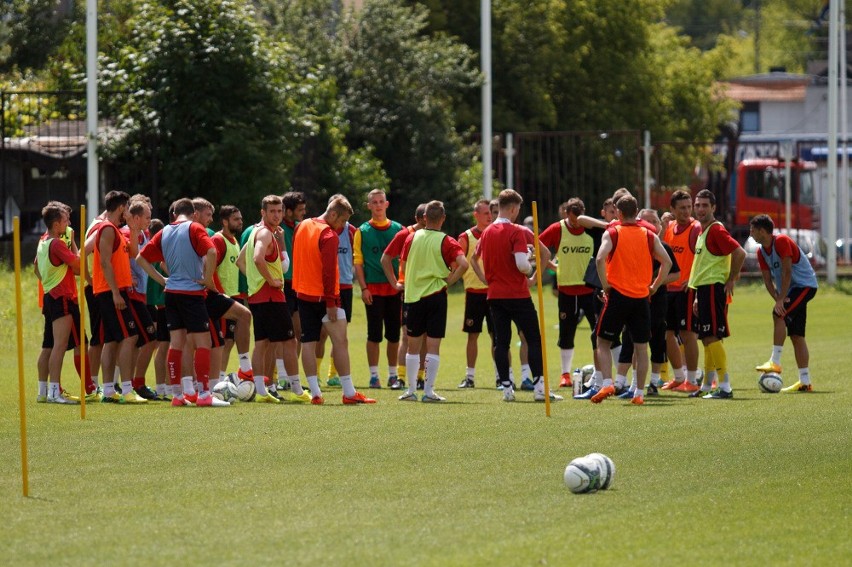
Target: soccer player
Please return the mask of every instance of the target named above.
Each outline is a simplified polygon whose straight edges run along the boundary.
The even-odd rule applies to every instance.
[[[616,393],[612,378],[612,360],[611,345],[625,327],[633,339],[636,362],[637,385],[631,403],[637,405],[644,404],[644,385],[649,365],[647,346],[650,336],[650,310],[648,298],[660,288],[668,275],[672,264],[659,239],[654,232],[638,224],[636,217],[638,210],[636,199],[630,195],[625,195],[616,201],[619,222],[611,225],[603,235],[601,245],[596,257],[596,264],[603,291],[606,295],[604,306],[596,325],[598,359],[601,363],[604,376],[603,387],[590,399],[594,403],[599,403]],[[661,263],[657,277],[653,278],[652,259]]]
[[[172,395],[171,406],[178,407],[195,404],[200,407],[230,406],[228,402],[212,397],[209,386],[211,337],[210,332],[210,321],[205,303],[206,291],[214,288],[213,277],[215,269],[216,251],[204,227],[200,224],[191,220],[196,211],[192,201],[186,197],[174,202],[171,207],[175,215],[175,221],[156,234],[137,256],[137,261],[149,276],[165,287],[165,307],[170,336],[170,346],[167,359]],[[188,346],[194,346],[193,367],[201,392],[196,392],[191,378],[182,380],[182,369],[183,349]],[[152,262],[164,262],[170,271],[167,280],[152,267]]]
[[[130,258],[130,266],[133,286],[128,293],[134,311],[138,318],[137,324],[139,332],[137,342],[134,349],[134,371],[131,383],[134,390],[139,396],[147,400],[157,400],[156,391],[150,389],[145,382],[145,377],[150,360],[156,346],[156,329],[148,307],[146,298],[148,283],[148,276],[136,261],[134,254]],[[135,231],[137,250],[141,249],[149,240],[148,230],[150,225],[151,215],[151,203],[148,197],[137,193],[131,197],[128,203],[127,223],[121,230],[123,236],[129,240]]]
[[[371,404],[376,401],[356,391],[352,381],[348,349],[347,324],[344,311],[340,306],[338,257],[339,239],[338,233],[344,226],[353,212],[351,205],[345,197],[340,196],[330,202],[324,214],[319,217],[303,220],[296,229],[294,237],[294,259],[293,285],[296,292],[302,324],[302,362],[310,389],[310,395],[303,391],[297,374],[291,377],[292,397],[307,398],[313,405],[321,405],[325,402],[318,384],[316,357],[316,344],[320,338],[321,328],[325,327],[332,343],[332,351],[343,391],[342,401],[344,405]]]
[[[296,294],[293,288],[292,278],[293,266],[293,239],[296,226],[306,217],[306,198],[303,192],[296,191],[290,191],[281,196],[284,210],[281,225],[283,236],[284,247],[291,261],[284,274],[284,291],[287,309],[291,318],[296,342],[297,356],[300,348],[301,325]]]
[[[386,352],[388,368],[396,371],[401,328],[401,295],[398,289],[394,288],[387,279],[380,262],[382,254],[395,235],[404,228],[401,224],[388,218],[387,213],[389,202],[384,191],[380,189],[375,189],[369,192],[367,206],[371,214],[371,219],[361,224],[355,234],[353,248],[355,275],[361,289],[362,300],[365,305],[368,326],[366,347],[370,376],[370,388],[381,388],[381,381],[378,373],[379,351],[384,326],[384,337],[388,342]],[[398,263],[394,261],[394,272],[398,274]]]
[[[701,223],[692,217],[692,198],[686,190],[677,190],[671,196],[670,205],[674,218],[674,222],[670,222],[663,236],[663,240],[672,248],[678,265],[681,269],[679,280],[667,285],[668,304],[666,341],[668,354],[674,369],[674,379],[663,385],[661,389],[668,390],[690,392],[698,390],[698,346],[696,333],[692,331],[693,317],[692,305],[687,287],[695,254],[695,247],[701,231]],[[678,343],[678,337],[684,346],[685,364]],[[686,366],[686,376],[682,370]]]
[[[138,249],[139,226],[130,224],[130,240],[122,234],[119,227],[125,220],[130,196],[123,191],[111,191],[105,196],[106,216],[97,226],[94,238],[94,259],[92,272],[94,297],[101,314],[103,329],[103,348],[101,357],[104,379],[102,403],[124,403],[135,404],[148,402],[133,391],[132,383],[134,358],[140,319],[136,311],[136,304],[130,300],[129,293],[133,286],[130,264],[131,253],[134,257]],[[115,392],[113,382],[116,366],[119,370],[122,394]]]
[[[75,404],[79,401],[65,395],[60,384],[60,376],[66,350],[74,349],[78,358],[81,341],[79,308],[77,302],[77,289],[75,275],[79,273],[79,257],[63,239],[67,237],[70,219],[68,209],[64,204],[52,200],[42,210],[42,219],[47,229],[47,235],[39,241],[36,254],[36,274],[44,290],[43,307],[46,328],[50,327],[52,341],[48,362],[49,383],[40,379],[37,401],[61,404]]]
[[[354,268],[352,244],[356,228],[348,220],[338,232],[339,243],[338,248],[338,260],[340,303],[346,317],[347,324],[351,323],[353,299]],[[317,368],[319,372],[325,351],[325,342],[328,336],[325,326],[323,326],[320,339],[316,346]],[[340,379],[332,354],[327,377],[328,386],[340,387]],[[344,195],[336,194],[329,198],[328,204]]]
[[[706,399],[726,399],[733,398],[727,367],[727,358],[722,339],[730,335],[727,320],[727,299],[732,296],[735,282],[738,278],[746,254],[742,247],[731,236],[721,223],[715,219],[716,199],[712,192],[706,189],[698,192],[694,202],[695,217],[701,223],[702,232],[696,243],[695,254],[688,284],[694,298],[693,309],[697,316],[693,326],[704,346],[705,372],[701,389],[691,393],[691,397],[702,396]],[[711,392],[713,373],[720,377],[718,390]]]
[[[171,396],[167,389],[168,383],[167,358],[170,339],[165,312],[165,296],[164,287],[153,278],[147,277],[146,301],[149,312],[155,324],[156,340],[156,352],[154,356],[154,363],[157,401],[171,401]],[[152,237],[162,230],[164,226],[160,219],[155,218],[150,221],[150,232]],[[152,266],[166,278],[166,274],[161,262],[156,262]]]
[[[426,206],[426,227],[409,235],[404,246],[401,256],[400,272],[406,271],[404,300],[408,307],[407,332],[409,336],[406,363],[409,376],[419,369],[421,345],[426,334],[426,375],[422,402],[442,402],[446,399],[434,392],[440,361],[440,344],[446,332],[447,310],[447,288],[458,280],[468,268],[468,263],[458,242],[440,230],[446,218],[444,206],[441,201],[431,201]],[[402,401],[417,401],[416,386],[412,380],[405,394],[398,398]]]
[[[473,269],[467,269],[462,276],[465,289],[465,306],[462,332],[467,333],[466,356],[467,365],[464,379],[457,387],[462,388],[475,388],[475,369],[478,356],[478,340],[482,331],[483,319],[491,339],[491,347],[489,351],[493,360],[493,325],[487,303],[487,286],[480,281]],[[489,200],[481,199],[474,204],[473,214],[476,224],[462,233],[457,240],[465,256],[466,261],[470,264],[475,249],[483,232],[492,222],[491,210]]]
[[[267,195],[261,202],[261,224],[253,230],[238,260],[238,265],[245,270],[248,282],[248,301],[253,320],[255,344],[252,360],[256,390],[256,401],[267,403],[280,403],[280,399],[267,392],[265,378],[272,375],[274,367],[270,360],[282,359],[283,373],[291,384],[298,379],[297,347],[292,323],[286,303],[283,275],[290,263],[290,259],[284,247],[284,235],[280,225],[283,218],[283,199],[276,195]],[[269,360],[267,354],[271,350],[273,357]]]
[[[790,337],[794,350],[800,380],[781,390],[786,393],[813,391],[809,371],[809,352],[805,336],[808,302],[815,296],[818,286],[816,275],[809,261],[796,242],[785,234],[773,235],[774,223],[770,216],[761,213],[750,220],[750,235],[760,246],[757,256],[766,289],[775,302],[773,309],[773,347],[770,359],[755,369],[761,372],[781,372],[781,359],[786,332]]]
[[[529,346],[529,362],[534,379],[534,401],[545,401],[540,330],[538,326],[537,312],[531,298],[529,288],[534,267],[530,261],[531,250],[534,240],[533,234],[525,227],[515,224],[523,199],[520,194],[510,188],[499,193],[499,216],[489,227],[484,230],[475,250],[470,265],[488,288],[487,297],[495,328],[495,348],[494,357],[503,390],[503,400],[508,402],[515,401],[514,385],[509,377],[509,350],[511,338],[511,326],[513,321],[526,338]],[[541,259],[546,263],[551,257],[546,247],[540,245]],[[557,401],[563,398],[549,392],[550,400]]]
[[[395,235],[382,254],[380,262],[388,281],[394,288],[400,289],[404,287],[399,285],[404,279],[404,272],[399,269],[399,280],[395,271],[394,264],[400,257],[406,241],[409,236],[416,231],[425,228],[426,224],[425,216],[426,210],[426,203],[421,203],[415,209],[415,223],[406,227]],[[396,369],[389,368],[388,386],[393,390],[404,388],[407,375],[405,360],[408,350],[408,339],[406,322],[408,305],[404,301],[404,290],[402,294],[403,300],[401,318],[401,338],[398,351],[398,365]],[[425,366],[426,346],[423,342],[421,356],[421,364],[417,374],[417,388],[422,390],[425,386]]]
[[[559,339],[558,343],[561,353],[561,376],[560,387],[572,387],[571,375],[576,331],[581,316],[585,316],[591,328],[595,326],[594,290],[585,284],[584,278],[594,246],[593,238],[578,221],[579,217],[585,213],[583,201],[576,197],[568,200],[565,206],[567,215],[565,219],[552,224],[541,233],[540,240],[542,244],[556,251],[557,271],[559,322]]]

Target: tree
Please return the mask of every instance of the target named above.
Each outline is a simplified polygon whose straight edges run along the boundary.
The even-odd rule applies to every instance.
[[[25,70],[40,70],[46,65],[51,54],[62,42],[69,29],[71,21],[68,16],[59,12],[56,0],[7,0],[0,7],[0,40],[4,47],[0,55],[0,72],[6,73],[16,67]]]

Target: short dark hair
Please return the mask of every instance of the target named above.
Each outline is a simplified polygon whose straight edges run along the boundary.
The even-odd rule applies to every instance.
[[[445,213],[445,209],[443,203],[437,200],[433,200],[426,204],[426,210],[425,215],[427,220],[431,222],[436,222],[440,220],[444,217]]]
[[[415,220],[420,220],[425,218],[427,213],[427,203],[421,203],[416,207],[415,214]]]
[[[716,198],[715,194],[711,191],[707,189],[702,189],[697,193],[695,198],[697,199],[699,198],[708,199],[713,206],[717,205],[716,204]]]
[[[281,200],[284,210],[295,210],[299,204],[306,204],[306,198],[304,193],[299,191],[290,191],[283,194]]]
[[[192,199],[192,203],[194,208],[194,212],[200,212],[206,209],[210,209],[211,212],[215,212],[215,206],[211,202],[206,199],[202,197],[196,197]]]
[[[67,213],[67,205],[58,201],[49,201],[42,209],[41,213],[42,215],[42,219],[48,230],[57,222],[61,220],[63,213]]]
[[[670,199],[670,205],[673,209],[679,201],[683,200],[687,200],[691,201],[691,196],[689,192],[682,189],[677,189],[672,195]]]
[[[517,205],[521,205],[523,202],[523,197],[516,191],[512,189],[505,189],[500,192],[497,199],[500,207],[517,204]]]
[[[585,212],[585,208],[584,204],[580,198],[575,197],[568,200],[564,205],[566,211],[578,216],[583,214]]]
[[[755,228],[762,229],[771,234],[773,233],[774,227],[774,223],[772,219],[769,215],[765,214],[761,214],[755,216],[751,218],[749,223],[751,227]]]
[[[635,198],[631,194],[626,194],[619,198],[616,204],[617,209],[627,218],[634,218],[638,211],[638,204]]]
[[[170,208],[170,212],[174,215],[174,219],[181,215],[190,216],[195,212],[193,201],[188,198],[180,198],[173,202]]]
[[[220,207],[219,216],[222,221],[228,221],[232,215],[238,212],[240,212],[239,208],[233,205],[224,205]]]
[[[158,218],[152,218],[149,227],[149,232],[152,237],[163,229],[164,225],[163,221]]]
[[[126,205],[131,197],[126,192],[113,190],[107,193],[104,198],[105,207],[108,212],[112,212],[116,210],[121,206]]]
[[[271,194],[264,197],[261,202],[261,206],[262,210],[266,211],[269,205],[273,205],[282,204],[283,201],[281,196]]]

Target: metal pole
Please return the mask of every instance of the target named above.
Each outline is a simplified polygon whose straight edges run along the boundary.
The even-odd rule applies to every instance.
[[[840,205],[841,221],[840,232],[843,236],[843,257],[847,264],[850,260],[850,206],[848,142],[848,109],[847,88],[848,84],[846,28],[845,17],[845,0],[841,0],[840,5],[840,19],[839,24],[841,82],[840,83],[841,137],[843,145],[842,156],[842,181],[840,195]]]
[[[828,95],[828,178],[828,223],[827,238],[829,243],[827,257],[827,281],[828,285],[835,285],[837,278],[836,251],[835,243],[837,236],[837,135],[838,126],[837,122],[838,98],[838,38],[839,2],[830,2],[829,40],[829,72]]]
[[[788,236],[792,225],[791,220],[791,171],[792,147],[792,140],[784,140],[781,142],[782,156],[785,162],[784,166],[785,176],[785,227],[788,232]]]
[[[506,178],[506,188],[514,188],[514,160],[515,152],[513,138],[513,133],[506,133],[506,147],[505,151],[506,159],[506,169],[507,173]]]
[[[97,0],[86,0],[86,80],[87,144],[87,206],[90,221],[99,210],[99,173],[97,132],[98,134],[98,83],[97,46]],[[85,231],[85,226],[80,228]]]
[[[644,209],[651,209],[651,174],[650,170],[651,162],[651,151],[652,153],[650,131],[646,130],[644,133],[643,164],[644,172]]]
[[[492,184],[492,102],[491,37],[491,0],[481,0],[481,62],[484,78],[482,88],[482,152],[483,174],[483,196],[487,199],[492,199],[493,190]]]

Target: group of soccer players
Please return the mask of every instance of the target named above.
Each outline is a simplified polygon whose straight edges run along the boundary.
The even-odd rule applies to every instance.
[[[43,292],[44,338],[39,361],[39,402],[77,403],[61,386],[60,374],[65,352],[74,348],[78,371],[86,378],[86,400],[125,404],[165,401],[174,406],[226,406],[230,403],[210,394],[219,381],[230,379],[225,367],[235,344],[240,368],[232,379],[253,382],[258,403],[325,403],[319,375],[327,338],[331,344],[328,386],[341,386],[346,405],[376,403],[355,389],[351,375],[347,327],[352,318],[353,284],[357,279],[366,312],[369,388],[380,388],[380,342],[386,340],[387,387],[403,391],[400,401],[442,402],[435,389],[447,317],[447,289],[462,278],[465,289],[464,331],[467,335],[467,373],[459,388],[473,388],[481,324],[487,323],[497,384],[505,401],[516,400],[509,354],[513,322],[526,348],[521,354],[525,380],[536,401],[563,399],[544,388],[541,341],[537,312],[530,295],[536,256],[532,231],[515,223],[524,200],[519,193],[507,188],[493,202],[479,200],[472,211],[476,224],[456,239],[441,232],[446,210],[439,200],[419,205],[410,227],[389,219],[386,193],[374,189],[366,199],[371,218],[356,228],[348,222],[354,208],[343,195],[332,196],[323,214],[307,219],[305,195],[296,191],[262,198],[259,222],[243,230],[242,213],[232,205],[219,207],[220,232],[210,230],[216,206],[202,198],[176,200],[170,207],[168,224],[152,218],[149,198],[113,190],[105,196],[105,210],[87,227],[85,248],[92,261],[85,286],[91,326],[86,369],[79,366],[79,349],[83,347],[75,275],[82,272],[67,205],[53,201],[42,209],[46,231],[39,243],[35,264]],[[715,196],[700,190],[694,201],[686,191],[674,192],[665,226],[655,211],[641,210],[628,190],[620,189],[604,204],[600,219],[587,216],[581,199],[572,198],[560,208],[563,218],[543,231],[539,240],[539,260],[555,271],[559,308],[562,387],[572,387],[574,335],[583,315],[594,328],[595,371],[587,391],[573,397],[598,403],[615,394],[642,405],[650,365],[649,394],[660,388],[708,398],[733,398],[722,339],[728,336],[727,305],[746,253],[714,217]],[[767,290],[775,300],[773,357],[757,370],[779,372],[785,331],[792,337],[800,379],[788,391],[810,391],[805,328],[807,304],[818,287],[807,259],[787,236],[773,234],[772,220],[764,214],[752,220],[752,236],[760,243],[759,260]],[[698,369],[698,338],[704,344],[704,382]],[[151,359],[155,366],[155,389],[147,386],[145,376]],[[661,377],[670,359],[675,377],[663,385]],[[626,378],[630,365],[635,368],[632,384]],[[300,381],[300,358],[308,389]]]

